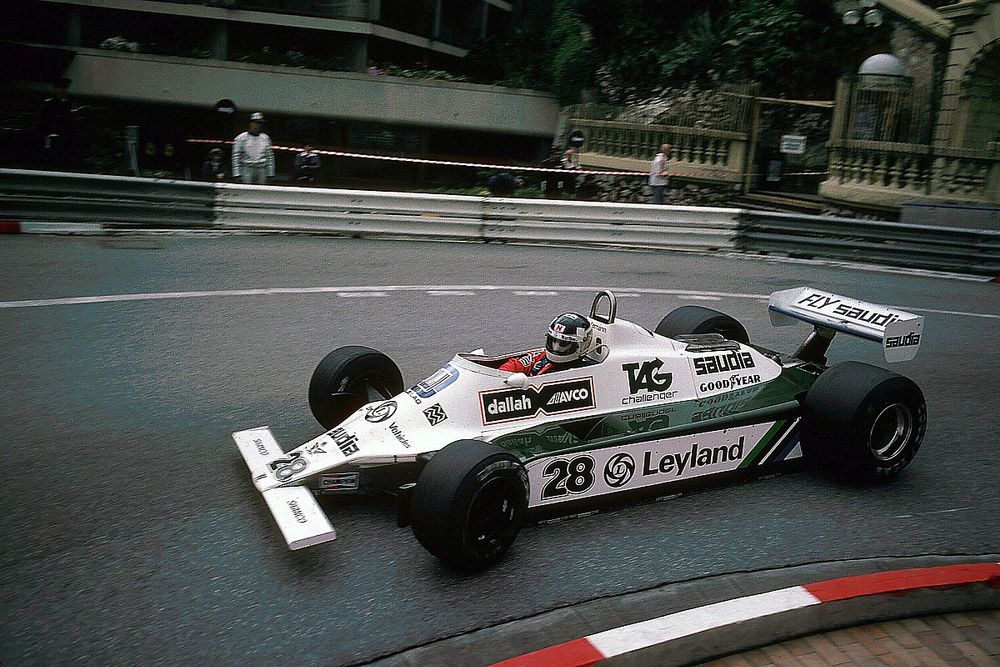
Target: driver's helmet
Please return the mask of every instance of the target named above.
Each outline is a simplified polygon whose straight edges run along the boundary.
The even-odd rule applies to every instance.
[[[546,342],[546,355],[549,361],[556,363],[565,363],[573,361],[582,357],[590,351],[592,336],[592,327],[588,318],[576,313],[564,313],[553,320],[549,327]]]

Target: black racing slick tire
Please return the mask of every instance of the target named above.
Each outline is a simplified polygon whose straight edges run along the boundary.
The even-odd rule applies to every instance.
[[[370,402],[387,399],[402,392],[403,388],[402,376],[396,364],[386,355],[373,349],[361,346],[345,346],[332,351],[318,364],[311,377],[308,394],[310,409],[317,420],[326,430],[335,427],[359,408]]]
[[[517,457],[497,446],[476,440],[458,440],[434,454],[419,476],[410,505],[410,518],[414,535],[429,552],[453,568],[467,572],[476,572],[492,566],[504,556],[515,539],[525,519],[528,503],[528,486],[527,473]]]
[[[919,449],[926,428],[926,404],[920,388],[910,379],[881,368],[858,362],[841,362],[824,371],[807,392],[803,406],[801,441],[804,456],[825,471],[857,483],[868,484],[891,481],[909,464]]]
[[[743,325],[736,319],[724,313],[701,306],[687,305],[676,308],[663,317],[655,330],[656,334],[670,338],[680,335],[694,334],[717,333],[728,339],[745,344],[749,344],[749,337]]]

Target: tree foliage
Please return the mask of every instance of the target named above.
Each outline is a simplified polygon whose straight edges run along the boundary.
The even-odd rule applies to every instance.
[[[472,60],[481,64],[488,63],[499,82],[552,90],[566,103],[578,101],[581,91],[598,86],[605,97],[647,94],[663,87],[695,83],[711,85],[723,81],[737,82],[758,81],[765,94],[807,97],[830,97],[837,78],[856,64],[858,54],[875,42],[888,41],[889,25],[878,29],[844,26],[831,3],[812,0],[562,0],[528,0],[521,5],[513,28],[504,40],[475,50]]]

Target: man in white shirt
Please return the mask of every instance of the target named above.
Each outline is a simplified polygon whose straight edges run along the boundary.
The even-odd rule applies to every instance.
[[[264,118],[260,112],[255,112],[250,116],[249,130],[238,135],[235,140],[232,153],[232,173],[234,178],[241,178],[243,183],[266,184],[267,178],[275,176],[274,157],[270,137],[261,131]]]
[[[671,148],[670,144],[664,143],[661,148],[661,151],[655,155],[650,167],[649,183],[652,188],[652,193],[651,204],[661,204],[665,203],[665,190],[669,183],[667,165],[670,156]]]

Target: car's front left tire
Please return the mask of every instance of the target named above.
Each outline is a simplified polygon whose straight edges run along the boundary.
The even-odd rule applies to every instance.
[[[317,420],[326,430],[336,426],[358,409],[367,403],[390,398],[402,392],[403,382],[398,366],[386,355],[373,349],[361,346],[345,346],[332,351],[318,364],[311,377],[308,394],[310,409]]]
[[[468,572],[483,570],[501,560],[515,539],[526,517],[528,501],[528,486],[527,473],[517,457],[497,446],[477,440],[459,440],[436,452],[421,472],[411,499],[410,518],[414,535],[427,550],[453,568]]]

